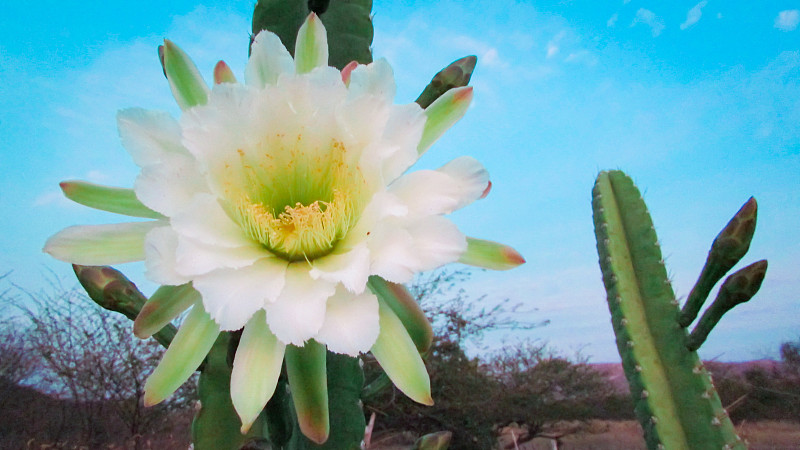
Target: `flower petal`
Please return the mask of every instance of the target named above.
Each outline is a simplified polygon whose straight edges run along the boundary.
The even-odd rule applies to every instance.
[[[495,242],[467,237],[467,251],[459,258],[458,262],[478,267],[496,270],[508,270],[516,267],[526,262],[520,253],[511,247]]]
[[[405,286],[401,284],[392,283],[376,276],[371,276],[368,283],[371,291],[386,305],[390,307],[400,320],[414,342],[419,353],[424,354],[429,350],[433,339],[433,332],[432,327],[424,312]]]
[[[187,153],[181,142],[181,130],[178,122],[165,112],[159,111],[150,111],[139,108],[128,108],[118,112],[117,121],[119,132],[123,145],[138,166],[143,167],[161,162],[163,154],[174,153]]]
[[[237,269],[252,265],[256,261],[262,258],[274,256],[261,246],[253,242],[241,247],[224,247],[211,245],[183,236],[178,236],[177,245],[175,252],[175,272],[188,277],[205,274],[217,269],[228,268]]]
[[[325,317],[327,299],[335,293],[335,284],[320,280],[313,280],[308,273],[309,269],[306,262],[297,262],[289,264],[286,273],[286,281],[283,290],[275,302],[266,304],[267,319],[270,329],[281,341],[287,344],[300,345],[317,334],[323,324]]]
[[[82,181],[65,181],[60,183],[61,190],[67,198],[77,203],[96,209],[130,216],[157,219],[161,219],[165,217],[143,205],[132,189],[111,187],[96,184]]]
[[[389,188],[390,192],[398,197],[409,206],[409,214],[425,215],[448,214],[480,198],[488,185],[489,179],[488,173],[480,163],[473,158],[464,156],[450,162],[436,171],[426,170],[417,171],[406,174],[397,179]]]
[[[160,221],[146,221],[114,224],[73,226],[66,228],[48,239],[44,247],[44,251],[57,259],[67,262],[83,265],[108,265],[145,260],[145,237],[150,230],[164,223]]]
[[[171,218],[170,222],[173,229],[182,235],[210,245],[229,247],[243,247],[251,245],[253,241],[246,237],[241,229],[225,212],[213,195],[202,193],[195,195],[189,205],[182,211]]]
[[[394,106],[387,122],[382,142],[383,147],[381,169],[384,179],[387,184],[398,177],[417,161],[419,154],[417,149],[426,123],[426,116],[423,110],[415,103]]]
[[[424,131],[418,147],[418,151],[421,156],[442,134],[464,116],[472,100],[473,94],[472,87],[467,86],[450,89],[431,104],[425,111],[427,118]]]
[[[219,327],[203,309],[201,304],[197,304],[191,310],[184,320],[158,365],[146,381],[145,386],[144,402],[145,406],[151,406],[159,403],[174,393],[191,375],[198,367],[205,357],[219,334]]]
[[[163,47],[159,49],[162,56],[162,61],[164,72],[167,78],[174,97],[181,109],[185,109],[206,103],[209,89],[196,66],[189,56],[181,48],[165,38]]]
[[[145,274],[150,280],[163,285],[181,285],[190,282],[191,279],[176,272],[176,251],[178,243],[178,236],[173,229],[168,226],[163,226],[152,229],[146,236],[144,245],[145,249],[145,266],[146,270]]]
[[[430,380],[423,361],[419,354],[415,345],[400,320],[389,307],[379,300],[380,333],[371,350],[373,355],[395,385],[399,389],[413,400],[426,405],[433,405],[433,400],[431,396]]]
[[[328,350],[349,355],[355,357],[361,352],[368,352],[378,337],[379,328],[378,307],[377,297],[369,292],[364,292],[358,295],[354,295],[340,288],[335,294],[328,299],[325,316],[325,320],[315,339],[327,345]]]
[[[365,288],[369,274],[370,256],[366,244],[363,243],[345,252],[339,253],[335,252],[324,257],[317,259],[312,262],[313,266],[309,272],[310,276],[315,279],[321,279],[332,283],[341,282],[345,288],[354,293],[361,293]]]
[[[366,65],[358,65],[352,71],[349,78],[348,92],[349,98],[354,98],[366,96],[371,96],[376,98],[387,104],[391,104],[395,96],[396,90],[396,86],[392,69],[388,62],[383,58]]]
[[[288,380],[301,431],[308,438],[318,444],[324,443],[328,438],[330,430],[326,366],[326,351],[324,346],[310,339],[302,348],[292,345],[287,347],[285,356]]]
[[[156,333],[187,309],[201,300],[200,294],[188,283],[180,286],[161,286],[145,303],[134,321],[134,334],[141,339],[146,339]]]
[[[409,282],[416,272],[431,270],[457,260],[466,250],[466,239],[452,222],[441,216],[427,216],[405,222],[400,218],[385,219],[374,228],[369,237],[368,242],[371,254],[372,273],[393,282],[402,283]]]
[[[298,31],[294,56],[295,56],[295,70],[297,74],[302,74],[310,72],[315,68],[328,65],[328,47],[326,29],[316,14],[311,12]]]
[[[269,331],[264,311],[260,310],[254,314],[245,326],[234,358],[230,386],[231,399],[234,407],[242,422],[241,432],[245,434],[274,393],[281,371],[285,350],[285,346]]]
[[[135,181],[134,188],[137,198],[151,209],[168,216],[172,216],[185,209],[197,193],[208,192],[208,188],[196,162],[191,155],[183,153],[170,153],[162,155],[160,163],[146,166],[142,170]]]
[[[255,312],[264,307],[265,303],[274,301],[284,286],[284,276],[287,262],[274,258],[263,258],[250,266],[238,269],[220,269],[195,278],[193,285],[202,295],[204,308],[219,325],[222,330],[236,330],[243,327]]]
[[[259,33],[255,38],[251,46],[251,53],[245,71],[245,81],[247,85],[262,88],[266,85],[273,85],[277,83],[278,76],[285,73],[292,73],[294,70],[294,62],[291,56],[280,40],[280,38],[274,33],[264,30]]]

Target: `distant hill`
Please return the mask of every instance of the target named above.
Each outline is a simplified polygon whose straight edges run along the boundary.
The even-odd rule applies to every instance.
[[[705,361],[706,368],[715,376],[722,374],[739,376],[743,376],[748,371],[755,368],[759,368],[770,372],[782,369],[782,363],[778,361],[766,359],[757,360],[742,362],[729,362]],[[619,393],[624,394],[629,393],[629,387],[621,363],[590,363],[588,365],[604,375]]]

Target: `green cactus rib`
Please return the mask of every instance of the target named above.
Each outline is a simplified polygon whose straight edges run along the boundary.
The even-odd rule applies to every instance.
[[[629,177],[620,171],[600,172],[593,190],[593,208],[598,253],[618,347],[634,401],[636,414],[644,430],[646,443],[650,449],[742,449],[747,447],[736,434],[734,427],[721,404],[710,377],[696,353],[686,348],[687,331],[678,325],[679,309],[664,265],[653,224],[641,195]]]

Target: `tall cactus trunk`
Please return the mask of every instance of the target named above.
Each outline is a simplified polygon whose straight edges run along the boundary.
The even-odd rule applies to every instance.
[[[636,415],[642,426],[649,449],[742,449],[747,447],[737,435],[714,387],[710,376],[695,351],[690,351],[686,344],[688,336],[686,329],[678,323],[680,311],[668,277],[653,224],[641,195],[629,177],[619,170],[599,174],[593,192],[593,207],[597,248],[618,348],[634,402]]]

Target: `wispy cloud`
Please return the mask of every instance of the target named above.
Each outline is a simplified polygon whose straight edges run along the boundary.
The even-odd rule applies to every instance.
[[[680,25],[680,29],[684,30],[692,26],[697,23],[700,19],[702,15],[702,9],[707,5],[707,1],[703,0],[697,4],[688,11],[686,20]]]
[[[800,22],[800,11],[795,9],[796,10],[785,10],[780,12],[776,18],[774,23],[774,27],[782,31],[786,31],[786,32],[795,30]]]
[[[648,26],[651,28],[652,36],[655,37],[659,36],[665,28],[664,22],[651,11],[643,8],[640,8],[637,12],[635,17],[631,24],[632,27],[638,24],[643,24]]]
[[[610,28],[615,26],[617,21],[618,21],[618,15],[619,14],[615,13],[607,20],[607,27],[609,27]]]

